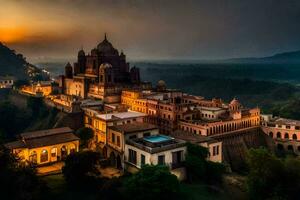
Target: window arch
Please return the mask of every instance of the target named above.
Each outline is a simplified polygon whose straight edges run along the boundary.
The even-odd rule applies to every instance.
[[[36,164],[37,162],[37,155],[36,151],[34,151],[30,153],[29,160],[31,163]]]
[[[61,158],[62,160],[66,158],[68,153],[67,154],[67,149],[65,145],[61,147]]]
[[[273,138],[273,132],[271,132],[270,131],[269,136]]]
[[[289,139],[289,134],[287,133],[285,133],[284,137],[285,139]]]
[[[45,149],[44,148],[41,152],[40,158],[40,162],[44,162],[48,161],[48,151]]]
[[[57,147],[56,149],[55,147],[51,149],[51,157],[56,157],[57,155]]]
[[[279,132],[277,132],[277,138],[281,138],[281,133]]]
[[[297,135],[295,134],[293,134],[292,138],[293,136],[293,140],[297,140]]]

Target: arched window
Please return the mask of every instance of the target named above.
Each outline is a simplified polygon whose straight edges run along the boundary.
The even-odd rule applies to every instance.
[[[297,140],[297,135],[295,134],[293,134],[293,140]]]
[[[284,137],[285,139],[289,139],[289,137],[288,133],[285,133]]]
[[[273,138],[273,132],[271,132],[270,131],[269,136]]]
[[[57,148],[52,148],[51,151],[51,157],[56,157],[57,155]]]
[[[44,149],[44,150],[41,151],[40,160],[40,162],[44,162],[48,161],[48,151]]]
[[[62,146],[61,149],[61,158],[62,160],[66,158],[67,156],[68,155],[66,146]]]
[[[279,132],[277,132],[277,138],[281,138],[281,133]]]
[[[36,151],[34,151],[30,153],[29,160],[31,163],[36,164],[37,162],[37,155]]]

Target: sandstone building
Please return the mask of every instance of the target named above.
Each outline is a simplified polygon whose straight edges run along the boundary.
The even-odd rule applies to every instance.
[[[20,138],[16,141],[4,144],[4,145],[16,155],[24,162],[39,165],[47,164],[63,160],[71,153],[79,151],[79,138],[73,134],[73,130],[67,127],[51,129],[24,133],[20,133]]]
[[[123,52],[119,53],[108,40],[105,34],[104,40],[98,44],[96,48],[92,49],[90,53],[86,54],[82,49],[78,52],[77,61],[72,66],[69,62],[65,68],[65,75],[60,77],[59,84],[63,94],[78,96],[82,98],[93,97],[102,100],[107,103],[112,103],[119,102],[121,91],[125,88],[150,88],[152,84],[141,82],[139,68],[135,67],[130,67],[129,63],[126,61],[126,57]]]

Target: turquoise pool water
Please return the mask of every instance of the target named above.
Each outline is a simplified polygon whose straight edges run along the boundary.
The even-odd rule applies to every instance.
[[[153,143],[158,143],[168,141],[172,139],[172,138],[168,136],[159,135],[155,135],[153,136],[149,136],[144,138],[145,141]]]

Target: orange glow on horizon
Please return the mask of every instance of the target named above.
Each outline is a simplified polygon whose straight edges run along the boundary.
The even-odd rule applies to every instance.
[[[6,43],[13,43],[21,41],[25,38],[26,32],[24,28],[19,28],[21,27],[16,28],[6,27],[0,27],[0,41]]]

